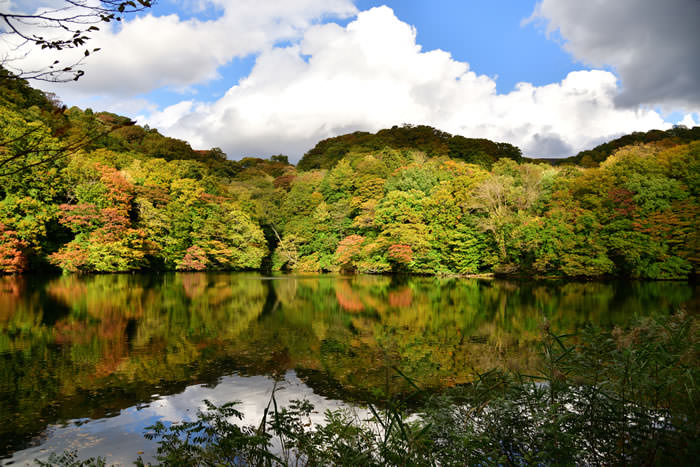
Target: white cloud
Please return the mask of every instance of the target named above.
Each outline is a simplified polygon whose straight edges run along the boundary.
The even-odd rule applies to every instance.
[[[700,115],[696,114],[694,117],[692,114],[685,114],[683,118],[683,119],[678,122],[679,125],[683,125],[689,128],[691,128],[695,126],[700,126]]]
[[[700,39],[700,0],[540,0],[531,18],[545,20],[549,34],[556,31],[565,39],[564,46],[575,58],[596,67],[608,65],[613,67],[620,76],[623,88],[616,102],[628,106],[636,106],[640,104],[661,105],[669,109],[680,108],[697,110],[700,106],[700,61],[698,57],[698,46]]]
[[[169,128],[177,124],[180,119],[185,115],[191,112],[193,107],[193,101],[183,101],[168,107],[161,111],[153,112],[148,120],[149,127],[150,126],[158,129]],[[144,120],[144,117],[138,117],[138,119]]]
[[[323,17],[346,17],[357,12],[351,0],[188,0],[187,7],[196,12],[205,8],[221,13],[216,19],[206,20],[147,15],[125,22],[120,29],[102,31],[92,40],[105,50],[88,58],[87,74],[77,83],[45,88],[57,92],[66,102],[140,116],[139,121],[190,142],[197,148],[220,147],[232,157],[286,153],[295,161],[320,139],[356,130],[374,131],[402,123],[427,124],[457,134],[509,142],[518,145],[530,156],[566,156],[627,132],[669,127],[659,113],[639,106],[619,108],[617,100],[623,91],[613,73],[598,70],[573,72],[560,82],[538,87],[523,82],[508,94],[497,94],[494,78],[478,74],[442,50],[423,51],[416,41],[416,29],[397,19],[390,8],[382,7],[363,12],[345,27],[332,23],[320,24]],[[203,102],[194,96],[159,111],[143,99],[143,93],[166,86],[185,90],[217,77],[218,70],[233,58],[256,54],[256,63],[249,75],[214,102]],[[47,60],[43,54],[30,54],[26,60]],[[546,0],[537,8],[543,16],[549,4]]]
[[[164,86],[182,88],[218,77],[217,69],[237,57],[244,57],[270,48],[279,41],[298,39],[310,25],[325,17],[347,17],[357,12],[351,0],[211,0],[195,2],[198,8],[215,4],[221,11],[221,16],[212,20],[202,21],[197,19],[181,20],[177,15],[157,16],[150,14],[125,21],[119,25],[112,23],[100,24],[101,31],[90,34],[89,47],[103,49],[85,60],[86,75],[77,82],[63,84],[58,87],[42,86],[58,92],[67,99],[96,94],[124,97],[145,93]],[[32,50],[25,58],[11,63],[22,69],[35,69],[43,67],[55,58],[61,58],[63,63],[71,62],[70,57],[80,57],[84,49],[74,51],[51,52]],[[11,51],[18,39],[10,35],[0,42],[0,58],[5,54],[17,56],[18,52]]]
[[[614,102],[619,91],[616,77],[608,71],[573,71],[561,82],[539,87],[523,82],[508,94],[497,94],[494,79],[471,71],[468,64],[453,60],[448,53],[438,50],[423,52],[416,42],[416,30],[396,18],[388,7],[380,7],[359,14],[356,20],[343,27],[332,23],[308,27],[299,43],[288,47],[274,47],[261,53],[251,73],[216,102],[190,102],[170,107],[141,118],[143,122],[162,129],[166,133],[191,141],[197,147],[219,146],[232,157],[285,153],[296,159],[320,139],[356,130],[376,130],[403,123],[428,124],[449,132],[472,137],[485,137],[518,145],[530,156],[565,156],[598,143],[603,139],[632,131],[669,127],[657,112],[641,109],[617,109]]]

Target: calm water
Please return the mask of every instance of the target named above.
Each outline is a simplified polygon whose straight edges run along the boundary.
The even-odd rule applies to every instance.
[[[659,315],[698,307],[698,286],[678,282],[538,283],[480,280],[374,276],[294,276],[262,277],[256,274],[192,274],[70,276],[50,278],[28,277],[0,277],[0,456],[7,463],[23,464],[36,457],[46,458],[49,451],[77,448],[86,455],[106,455],[111,463],[133,461],[142,450],[147,460],[155,447],[141,436],[144,428],[158,420],[175,421],[193,417],[205,398],[220,403],[240,399],[248,422],[257,423],[275,382],[282,382],[278,400],[307,397],[320,409],[381,399],[386,394],[409,390],[392,367],[398,367],[421,387],[435,389],[470,381],[475,371],[503,365],[530,371],[537,365],[536,341],[544,321],[559,332],[573,332],[590,323],[606,326],[624,325],[636,315]]]

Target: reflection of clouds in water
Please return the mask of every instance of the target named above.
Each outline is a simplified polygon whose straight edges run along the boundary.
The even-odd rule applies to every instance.
[[[242,401],[236,408],[245,416],[240,423],[254,425],[259,423],[271,396],[275,380],[266,376],[243,377],[234,375],[223,377],[214,388],[196,384],[175,395],[162,397],[145,406],[126,408],[114,417],[91,421],[79,425],[74,421],[65,426],[54,425],[48,428],[44,442],[39,446],[21,451],[7,461],[23,466],[35,459],[46,459],[51,452],[61,452],[66,449],[77,449],[81,458],[96,456],[106,457],[108,464],[119,464],[130,465],[143,450],[145,462],[151,460],[157,446],[155,442],[146,440],[143,436],[146,427],[158,421],[171,422],[194,419],[198,409],[204,409],[204,398],[217,405],[236,400]],[[323,414],[326,409],[335,409],[345,406],[341,401],[326,399],[318,395],[298,378],[295,372],[288,371],[283,382],[278,383],[275,396],[279,407],[289,406],[290,401],[297,399],[307,399],[317,408],[311,419],[313,423],[323,422]]]
[[[262,418],[266,407],[271,398],[274,382],[270,377],[264,376],[243,377],[239,376],[227,376],[222,378],[219,384],[212,389],[201,385],[190,386],[182,393],[172,396],[165,397],[155,401],[141,411],[149,414],[153,417],[165,421],[193,420],[198,409],[205,409],[204,398],[217,405],[236,400],[241,401],[236,407],[244,416],[242,423],[247,424],[257,424]],[[332,401],[315,394],[312,389],[305,385],[293,371],[288,371],[283,382],[278,383],[275,397],[279,406],[285,406],[295,399],[308,399],[317,409],[318,421],[322,420],[323,410],[343,407],[341,401]]]

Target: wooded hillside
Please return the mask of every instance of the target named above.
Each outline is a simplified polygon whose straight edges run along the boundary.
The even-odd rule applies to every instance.
[[[593,277],[607,275],[663,279],[695,276],[700,260],[698,230],[700,175],[700,127],[629,135],[576,156],[572,161],[597,167],[555,166],[524,161],[517,146],[451,135],[427,126],[403,126],[372,133],[358,132],[320,141],[294,168],[283,155],[230,161],[220,149],[195,150],[188,144],[110,113],[64,107],[55,96],[45,95],[16,79],[0,79],[0,272],[15,273],[26,271],[107,272],[142,270],[228,270],[268,268],[302,271],[399,272],[430,274],[520,274],[546,276]]]

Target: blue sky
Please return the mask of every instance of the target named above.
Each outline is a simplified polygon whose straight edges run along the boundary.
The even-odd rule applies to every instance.
[[[691,127],[700,121],[700,63],[695,57],[700,35],[695,19],[700,16],[700,2],[693,0],[593,0],[485,1],[467,0],[160,0],[152,10],[96,34],[92,43],[104,50],[85,61],[86,75],[76,83],[41,86],[60,95],[67,104],[125,114],[168,135],[188,140],[195,148],[220,147],[232,158],[286,154],[294,161],[321,139],[356,130],[374,131],[401,123],[426,124],[457,134],[518,144],[527,156],[564,157],[626,133],[683,124]],[[32,67],[53,57],[32,55],[26,59]]]
[[[509,92],[517,82],[526,81],[537,85],[541,85],[561,80],[571,71],[585,68],[575,62],[555,41],[547,39],[544,31],[533,24],[521,24],[533,13],[534,3],[520,0],[477,1],[473,0],[436,0],[432,1],[410,0],[400,0],[391,2],[361,1],[356,3],[361,10],[384,4],[389,5],[400,19],[416,27],[418,43],[428,50],[442,49],[450,52],[456,60],[469,62],[473,69],[490,76],[499,76],[496,81],[499,92]]]

